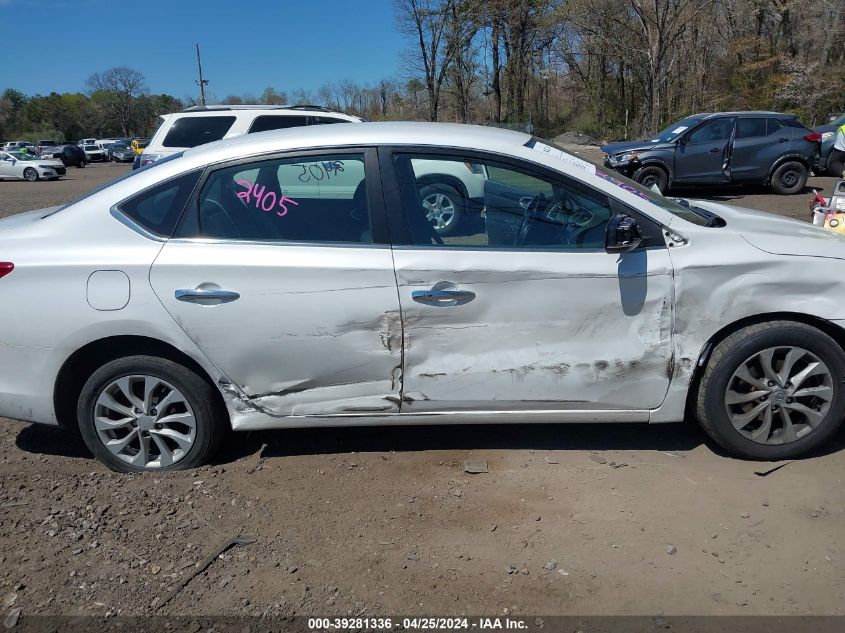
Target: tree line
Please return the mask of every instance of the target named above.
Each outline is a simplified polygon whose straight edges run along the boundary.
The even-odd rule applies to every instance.
[[[845,111],[845,1],[817,0],[812,3],[796,0],[392,0],[397,30],[406,36],[402,74],[367,85],[351,80],[327,83],[315,90],[266,88],[261,94],[228,95],[219,99],[210,93],[209,103],[317,104],[376,120],[431,120],[481,123],[533,129],[537,135],[552,136],[564,130],[580,131],[602,139],[628,138],[651,133],[692,112],[759,109],[795,112],[810,126],[824,121],[830,113]],[[150,95],[143,73],[127,68],[115,68],[90,76],[84,92],[28,96],[10,88],[0,94],[0,138],[108,136],[147,135],[157,126],[157,115],[197,104],[195,96]]]

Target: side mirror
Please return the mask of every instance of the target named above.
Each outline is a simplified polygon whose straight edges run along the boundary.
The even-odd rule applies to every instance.
[[[605,244],[605,250],[609,253],[622,253],[631,251],[640,246],[643,240],[639,224],[635,218],[627,214],[618,213],[614,215],[609,221],[606,229]]]
[[[679,145],[686,145],[688,140],[686,135],[682,134],[678,139],[677,141]]]

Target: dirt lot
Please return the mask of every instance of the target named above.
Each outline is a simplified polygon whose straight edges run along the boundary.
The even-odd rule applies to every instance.
[[[0,617],[20,606],[24,619],[35,614],[89,615],[176,614],[200,615],[453,614],[845,614],[845,465],[845,432],[821,455],[781,465],[732,460],[708,442],[694,425],[579,425],[324,429],[231,435],[215,465],[182,474],[115,475],[89,457],[81,447],[55,430],[4,420],[0,428]],[[61,203],[129,170],[129,166],[93,165],[83,170],[70,168],[67,179],[54,183],[0,183],[0,216]],[[784,197],[738,190],[727,194],[732,203],[806,218],[808,196]],[[239,533],[255,534],[255,542],[230,549],[162,606],[167,593],[223,540]],[[464,460],[487,460],[489,473],[470,475],[461,471]],[[832,179],[813,181],[829,191]]]

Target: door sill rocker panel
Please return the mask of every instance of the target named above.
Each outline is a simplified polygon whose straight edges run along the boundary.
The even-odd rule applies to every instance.
[[[511,410],[478,412],[456,411],[442,411],[426,413],[377,413],[287,416],[270,418],[257,411],[236,412],[232,418],[233,430],[255,430],[285,428],[402,425],[492,424],[565,423],[649,422],[650,412],[646,410],[536,410],[516,411]]]

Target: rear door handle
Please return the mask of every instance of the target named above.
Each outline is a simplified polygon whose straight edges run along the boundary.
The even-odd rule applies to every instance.
[[[199,303],[206,301],[210,302],[225,303],[234,301],[240,298],[240,294],[236,292],[219,289],[207,288],[197,288],[193,289],[177,289],[175,292],[175,298],[180,301],[186,302]]]
[[[429,305],[444,307],[462,305],[471,301],[476,297],[475,293],[467,290],[420,290],[412,292],[412,299],[417,302]]]
[[[779,143],[783,143],[788,141],[790,139],[786,138],[779,138],[777,142]]]
[[[710,153],[717,153],[723,150],[724,149],[720,147],[716,147],[709,150]]]

